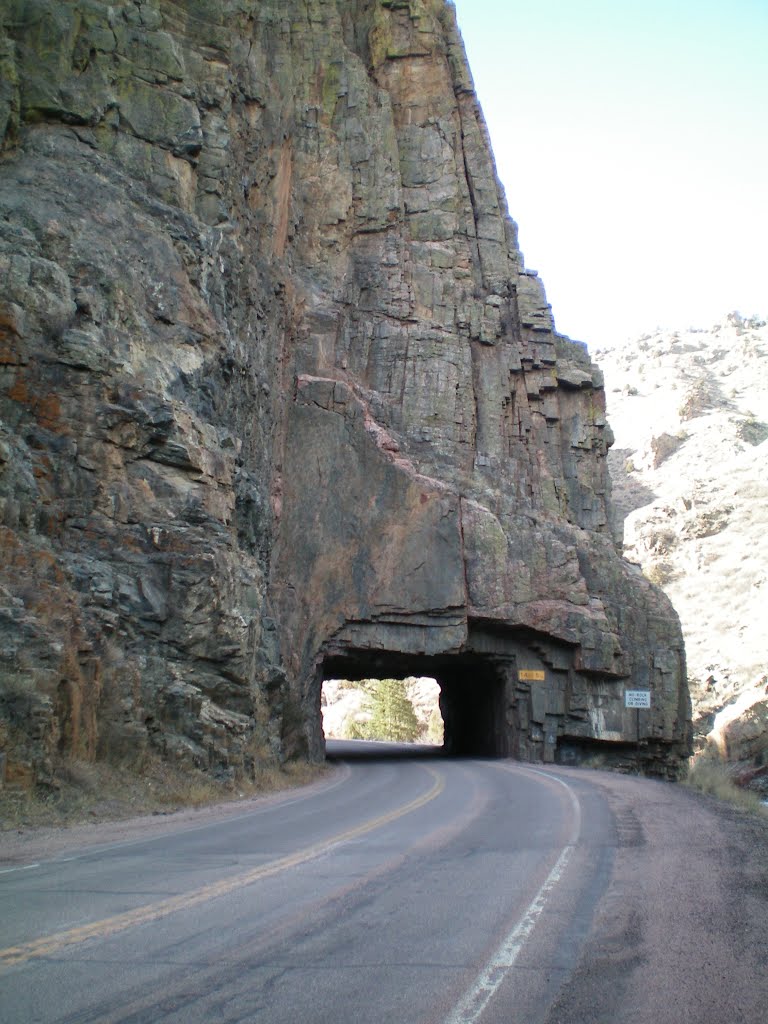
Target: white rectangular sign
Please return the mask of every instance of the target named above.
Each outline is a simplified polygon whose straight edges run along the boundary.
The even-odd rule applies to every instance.
[[[651,708],[651,690],[625,690],[625,707],[630,708]]]

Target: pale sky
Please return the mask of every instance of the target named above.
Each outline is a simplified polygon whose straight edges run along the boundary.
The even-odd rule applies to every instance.
[[[459,21],[512,217],[517,221],[526,266],[540,271],[559,331],[586,342],[592,348],[663,327],[709,326],[730,311],[768,316],[768,0],[455,0]]]

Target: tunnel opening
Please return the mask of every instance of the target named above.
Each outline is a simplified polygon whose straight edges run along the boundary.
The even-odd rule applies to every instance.
[[[449,756],[486,757],[510,756],[505,675],[500,664],[487,656],[470,653],[435,656],[364,650],[348,650],[326,657],[322,665],[321,682],[337,680],[403,680],[413,677],[428,677],[435,680],[440,689],[439,706],[444,725],[443,752]],[[318,692],[318,704],[322,698]]]
[[[439,704],[440,688],[435,678],[409,676],[401,680],[392,678],[355,680],[339,679],[325,679],[322,685],[321,712],[323,733],[326,739],[387,741],[408,744],[425,744],[442,747],[444,738],[444,724]]]

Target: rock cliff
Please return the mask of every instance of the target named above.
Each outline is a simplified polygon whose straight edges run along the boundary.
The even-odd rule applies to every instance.
[[[673,774],[688,745],[689,715],[681,628],[665,596],[620,557],[611,528],[603,381],[583,346],[557,334],[540,280],[523,266],[450,3],[440,0],[2,0],[0,50],[0,708],[6,782],[52,784],[58,757],[98,758],[137,767],[148,750],[225,775],[250,772],[262,760],[323,753],[319,693],[324,676],[433,675],[441,682],[447,741],[455,749],[573,762],[599,746],[621,763]],[[653,707],[639,716],[623,707],[625,686],[651,689]]]

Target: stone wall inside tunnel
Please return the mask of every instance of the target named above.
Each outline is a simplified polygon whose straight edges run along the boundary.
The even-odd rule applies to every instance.
[[[444,657],[411,657],[391,652],[350,651],[340,655],[331,656],[324,661],[320,676],[321,682],[331,678],[357,679],[390,678],[407,678],[424,675],[434,678],[440,688],[439,705],[444,724],[444,753],[454,756],[473,756],[490,757],[507,756],[509,752],[509,729],[505,721],[505,681],[497,666],[487,659],[469,654]]]
[[[198,5],[158,0],[13,0],[0,7],[0,631],[0,733],[6,777],[52,786],[60,759],[107,759],[131,770],[151,754],[228,779],[294,756],[323,757],[318,681],[333,658],[440,661],[454,747],[539,760],[575,757],[591,742],[621,752],[626,762],[673,774],[688,750],[689,716],[682,633],[668,599],[620,556],[612,536],[606,455],[611,443],[602,377],[584,345],[558,334],[542,282],[522,258],[450,2],[438,0],[214,0]],[[641,750],[620,695],[631,684],[653,693]]]

